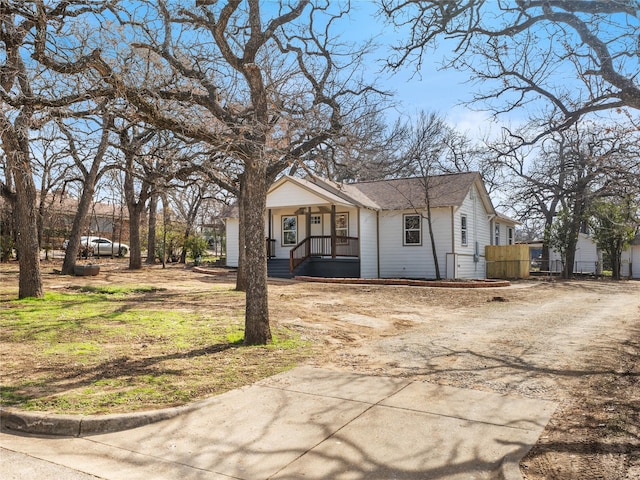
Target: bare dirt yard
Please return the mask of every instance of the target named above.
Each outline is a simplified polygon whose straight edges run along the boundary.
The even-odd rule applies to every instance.
[[[560,405],[536,446],[521,463],[521,472],[526,479],[640,479],[640,282],[580,280],[568,281],[523,281],[504,288],[465,289],[368,285],[342,285],[275,280],[270,282],[270,316],[274,325],[285,325],[310,343],[312,353],[302,361],[320,367],[388,376],[401,376],[425,380],[434,383],[556,401]],[[234,285],[234,273],[218,270],[206,275],[180,266],[163,270],[156,266],[132,273],[121,264],[111,264],[96,277],[66,277],[45,273],[45,288],[60,288],[85,282],[96,285],[114,283],[161,285],[168,291],[163,309],[185,309],[180,293],[198,293],[198,309],[215,309],[215,305],[208,305],[206,292],[213,285]],[[17,281],[16,271],[1,267],[0,278],[3,283]],[[2,349],[2,363],[10,366],[12,352]]]

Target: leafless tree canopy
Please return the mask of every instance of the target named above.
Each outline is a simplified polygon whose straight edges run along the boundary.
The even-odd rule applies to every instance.
[[[565,128],[590,112],[629,108],[640,109],[640,84],[638,80],[640,68],[640,8],[636,0],[602,0],[594,1],[572,0],[380,0],[382,10],[395,25],[408,28],[409,32],[405,41],[394,47],[395,54],[388,62],[393,69],[412,62],[419,68],[425,55],[443,39],[454,42],[453,51],[447,66],[470,72],[473,78],[484,82],[486,89],[475,95],[474,101],[487,104],[498,114],[543,98],[559,118],[558,123],[547,125],[555,130]]]

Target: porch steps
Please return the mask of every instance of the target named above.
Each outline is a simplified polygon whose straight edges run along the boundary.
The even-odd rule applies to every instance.
[[[289,259],[280,259],[272,258],[268,259],[267,266],[267,273],[268,277],[281,278],[293,278],[293,276],[289,270],[290,264]]]

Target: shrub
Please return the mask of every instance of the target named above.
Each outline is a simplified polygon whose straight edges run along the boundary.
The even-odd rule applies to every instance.
[[[197,235],[187,237],[184,243],[184,248],[189,252],[189,256],[197,263],[199,263],[203,254],[205,253],[208,246],[208,241],[204,237]]]

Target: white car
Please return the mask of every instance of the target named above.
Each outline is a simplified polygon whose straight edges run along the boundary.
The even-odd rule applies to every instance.
[[[117,242],[113,242],[110,240],[102,237],[84,236],[80,238],[80,247],[81,249],[89,247],[90,252],[92,250],[93,255],[100,256],[118,256],[125,257],[129,251],[129,246],[125,244]],[[63,247],[64,249],[68,245],[68,241],[64,241]]]

